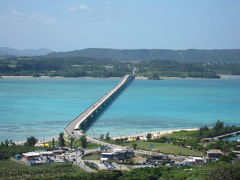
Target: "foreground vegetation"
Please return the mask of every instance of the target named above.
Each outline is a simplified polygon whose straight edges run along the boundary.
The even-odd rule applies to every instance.
[[[132,72],[133,66],[137,68],[137,76],[142,76],[149,77],[149,79],[159,79],[159,76],[179,77],[208,78],[219,78],[218,74],[223,74],[240,75],[240,63],[211,63],[185,62],[181,62],[166,60],[156,60],[140,61],[136,60],[132,61],[119,61],[107,59],[97,59],[82,57],[28,57],[24,58],[0,58],[0,76],[7,75],[11,75],[18,76],[25,75],[37,77],[44,75],[48,76],[79,77],[121,77]]]
[[[143,168],[133,169],[127,172],[115,171],[117,170],[109,171],[99,171],[96,173],[89,173],[82,170],[75,166],[70,163],[55,163],[47,164],[39,166],[28,166],[16,163],[17,162],[9,161],[0,161],[0,179],[28,179],[35,180],[40,179],[51,180],[55,179],[60,180],[121,180],[178,180],[220,180],[236,180],[240,178],[240,162],[236,162],[232,164],[220,161],[203,166],[193,166],[171,167],[161,166],[149,168]]]
[[[21,154],[27,152],[38,150],[40,150],[44,148],[42,147],[32,147],[19,145],[9,146],[5,146],[1,145],[0,148],[0,160],[7,159],[8,159],[16,155],[17,154]]]
[[[223,122],[217,121],[212,128],[204,126],[195,131],[184,131],[176,132],[153,139],[149,133],[147,136],[147,140],[145,141],[138,139],[134,142],[128,142],[124,139],[112,141],[108,132],[104,138],[103,134],[101,138],[106,141],[128,146],[132,146],[135,148],[180,155],[203,156],[206,151],[213,148],[220,149],[226,153],[218,162],[214,162],[199,166],[195,165],[191,166],[179,166],[181,167],[162,166],[132,169],[129,171],[119,171],[115,170],[111,171],[107,171],[101,170],[96,173],[89,173],[82,170],[70,163],[51,163],[34,166],[28,166],[12,160],[5,160],[19,153],[26,152],[45,148],[43,147],[35,147],[36,139],[33,137],[29,137],[24,145],[20,146],[15,144],[10,141],[6,141],[0,145],[0,156],[2,160],[0,160],[0,179],[43,179],[47,180],[58,179],[63,180],[67,179],[80,180],[152,180],[216,180],[220,179],[225,180],[238,180],[240,177],[240,162],[231,151],[240,149],[240,142],[218,141],[202,142],[202,137],[206,137],[214,135],[219,135],[219,133],[231,130],[234,131],[239,127],[231,126],[225,126]],[[53,148],[56,143],[60,146],[82,146],[94,148],[99,146],[90,143],[86,143],[83,135],[81,139],[69,139],[67,142],[62,136],[61,132],[57,141],[48,142]],[[90,160],[99,159],[99,153],[93,153],[83,158],[86,160]],[[91,162],[86,165],[92,166]]]
[[[150,151],[163,153],[168,154],[178,155],[189,156],[204,156],[205,152],[206,152],[207,148],[202,145],[200,141],[195,140],[191,139],[185,140],[175,138],[171,138],[162,137],[153,139],[145,140],[141,140],[133,142],[129,142],[128,140],[124,139],[118,139],[113,141],[109,141],[109,142],[125,146],[131,146],[135,149],[145,150]]]
[[[45,164],[38,166],[29,166],[12,161],[8,160],[4,160],[6,161],[0,161],[0,179],[43,179],[47,177],[49,178],[54,177],[62,177],[66,174],[69,174],[79,172],[79,173],[84,172],[78,168],[73,166],[72,163],[53,163]]]
[[[170,134],[161,136],[153,139],[150,133],[146,135],[147,140],[141,140],[138,136],[134,142],[129,142],[127,138],[123,138],[114,140],[111,140],[109,137],[104,139],[106,141],[117,144],[127,146],[131,146],[135,149],[150,150],[163,153],[176,155],[195,156],[204,156],[206,152],[210,149],[219,149],[227,153],[231,153],[234,150],[240,150],[240,142],[234,141],[219,140],[215,141],[212,139],[213,137],[233,132],[240,130],[240,127],[234,126],[225,126],[224,123],[218,120],[212,128],[205,126],[200,127],[199,130],[191,131],[184,131],[174,132]]]
[[[84,136],[83,136],[79,139],[70,138],[67,142],[63,136],[63,133],[60,133],[57,142],[53,137],[52,141],[46,142],[39,145],[41,146],[35,146],[38,140],[34,137],[32,136],[28,138],[27,138],[26,142],[21,145],[17,145],[11,140],[5,140],[5,142],[1,142],[0,147],[0,160],[4,160],[9,159],[17,154],[20,154],[32,151],[41,150],[49,150],[58,149],[59,147],[63,147],[67,146],[73,148],[78,147],[82,147],[87,149],[91,149],[100,147],[100,145],[89,142],[86,141],[86,137]]]
[[[198,132],[198,136],[201,138],[206,137],[210,138],[218,136],[225,134],[231,133],[236,131],[240,131],[240,127],[234,126],[224,126],[224,122],[222,122],[218,120],[215,124],[213,128],[210,128],[207,126],[200,127],[199,131]]]
[[[189,156],[203,156],[204,154],[203,152],[195,150],[189,148],[176,145],[168,143],[151,142],[145,141],[141,141],[136,143],[137,147],[137,149],[147,150],[150,151],[150,150],[163,153],[170,154],[178,155]],[[131,146],[131,143],[126,143],[126,145]]]
[[[213,141],[211,138],[221,135],[233,132],[238,131],[240,130],[240,127],[234,126],[226,126],[223,124],[225,123],[218,120],[214,125],[213,127],[203,126],[198,129],[200,130],[192,131],[185,131],[175,132],[171,134],[167,135],[166,135],[155,140],[153,141],[162,142],[170,142],[176,145],[182,146],[185,147],[191,147],[191,149],[194,149],[200,151],[205,152],[209,149],[219,149],[225,152],[231,153],[231,151],[240,149],[240,142],[234,141],[221,140]]]

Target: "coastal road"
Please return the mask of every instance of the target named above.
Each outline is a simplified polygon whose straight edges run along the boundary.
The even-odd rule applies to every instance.
[[[109,143],[101,141],[101,140],[90,137],[91,136],[86,136],[87,141],[89,142],[103,146],[107,146],[112,148],[113,149],[123,149],[127,147],[125,146],[123,146]],[[142,150],[134,150],[134,153],[144,154],[149,155],[151,152],[150,151]],[[154,154],[161,155],[163,155],[163,153],[154,152]],[[79,132],[78,136],[80,139],[81,134]]]
[[[73,161],[74,164],[84,170],[88,172],[97,172],[96,170],[92,169],[85,164],[83,158],[82,160],[83,155],[91,153],[98,151],[99,151],[99,147],[98,149],[90,149],[84,150],[84,154],[80,154],[82,153],[80,151],[76,151],[70,154],[73,155],[75,157],[75,161]]]

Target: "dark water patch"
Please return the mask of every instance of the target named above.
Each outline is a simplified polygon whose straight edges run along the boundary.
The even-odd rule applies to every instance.
[[[27,130],[23,130],[11,128],[9,129],[0,129],[0,132],[8,132],[9,134],[14,133],[25,133],[26,131]]]

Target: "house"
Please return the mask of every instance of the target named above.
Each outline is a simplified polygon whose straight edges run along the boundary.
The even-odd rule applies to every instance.
[[[48,156],[53,155],[53,152],[51,151],[36,151],[32,152],[22,153],[24,154],[22,155],[28,158],[38,157],[43,156]]]
[[[107,160],[112,159],[114,158],[114,154],[112,153],[101,153],[100,161],[101,163],[105,163]]]
[[[184,165],[195,165],[193,164],[199,165],[204,164],[204,159],[201,157],[188,157],[184,159],[181,163]]]
[[[232,154],[233,152],[236,156],[236,157],[240,158],[240,151],[232,151]]]
[[[211,161],[215,161],[219,160],[220,157],[224,155],[224,153],[219,149],[212,149],[208,151],[207,150],[207,155],[206,160],[207,162]]]
[[[156,154],[154,155],[150,155],[148,158],[149,163],[154,164],[160,164],[165,161],[169,160],[169,159],[166,155],[160,154]]]
[[[195,159],[195,164],[200,165],[200,164],[204,164],[205,163],[205,159],[201,157],[193,157],[194,161]]]
[[[101,153],[100,162],[104,162],[103,163],[107,161],[108,159],[123,160],[129,159],[133,157],[134,157],[134,152],[132,148],[126,148],[122,149],[112,149],[112,152],[107,152]]]

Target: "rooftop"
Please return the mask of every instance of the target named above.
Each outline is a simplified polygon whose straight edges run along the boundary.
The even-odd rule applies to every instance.
[[[224,153],[219,149],[209,149],[211,150],[207,151],[207,153]]]

